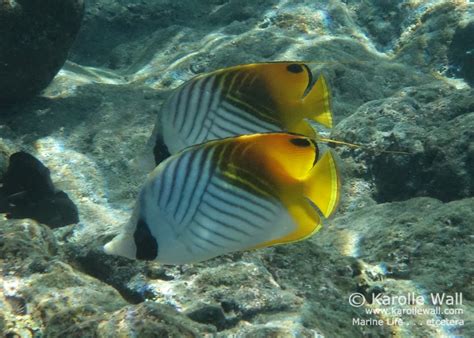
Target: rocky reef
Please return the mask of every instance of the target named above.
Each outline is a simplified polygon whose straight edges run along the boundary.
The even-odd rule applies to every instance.
[[[79,222],[55,229],[32,219],[12,219],[0,213],[0,331],[7,337],[93,337],[232,336],[253,337],[474,336],[473,256],[474,252],[474,94],[472,89],[473,5],[465,1],[275,1],[159,1],[85,0],[84,20],[66,63],[43,93],[29,100],[0,105],[0,178],[6,174],[10,155],[21,150],[32,154],[48,167],[54,187],[65,192],[78,208]],[[302,242],[255,251],[235,253],[197,264],[170,267],[105,255],[100,249],[129,217],[137,192],[147,173],[140,166],[161,104],[173,88],[199,73],[237,64],[277,60],[306,60],[315,74],[324,73],[330,84],[336,125],[333,130],[320,130],[323,136],[361,145],[357,148],[332,146],[341,169],[343,194],[339,210],[316,235]],[[431,294],[462,295],[462,301],[455,304],[433,304]],[[396,302],[385,305],[373,300],[381,297],[400,299],[408,294],[423,300],[409,305]],[[0,18],[16,4],[21,7],[26,1],[0,1]],[[41,76],[45,60],[29,64],[28,74]],[[353,304],[349,299],[355,293],[363,295],[366,304]],[[0,76],[0,88],[14,88],[9,77]],[[0,57],[6,40],[0,40]],[[415,314],[407,310],[415,308],[422,312]]]
[[[2,185],[0,188],[0,213],[5,213],[8,218],[22,219],[27,218],[32,218],[53,228],[75,223],[79,222],[77,209],[74,204],[63,191],[57,191],[51,181],[49,169],[47,168],[33,156],[24,152],[18,152],[11,155],[9,161],[9,165],[4,175],[0,179]]]
[[[66,61],[69,49],[73,43],[80,26],[84,11],[84,0],[51,0],[41,3],[29,0],[1,0],[0,5],[0,33],[2,37],[0,41],[0,103],[27,99],[37,94],[48,85]]]

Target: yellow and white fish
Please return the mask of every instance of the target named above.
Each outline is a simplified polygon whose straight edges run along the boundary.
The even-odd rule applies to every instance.
[[[320,216],[312,204],[316,205],[324,217],[328,217],[333,213],[338,203],[340,191],[338,170],[330,150],[318,160],[318,150],[315,142],[304,136],[282,133],[268,133],[242,136],[213,141],[188,148],[162,162],[148,177],[139,195],[133,216],[122,232],[104,247],[106,253],[123,256],[133,259],[156,260],[164,264],[182,264],[202,261],[227,253],[301,240],[316,232],[321,226]]]
[[[283,131],[301,134],[315,139],[315,132],[306,120],[311,120],[330,128],[332,124],[332,115],[330,109],[330,96],[327,84],[322,74],[314,84],[312,72],[306,64],[299,62],[275,62],[273,63],[259,63],[235,66],[198,76],[178,87],[164,104],[154,130],[150,143],[154,147],[155,163],[159,163],[170,154],[174,154],[187,147],[211,140],[246,134]]]

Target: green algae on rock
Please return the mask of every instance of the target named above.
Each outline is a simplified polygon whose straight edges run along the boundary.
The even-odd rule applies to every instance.
[[[29,331],[39,333],[47,326],[51,318],[60,312],[80,306],[88,306],[102,313],[106,311],[117,310],[126,304],[115,289],[74,269],[67,264],[61,261],[63,254],[61,248],[56,242],[53,232],[46,226],[30,220],[7,220],[0,214],[0,262],[2,266],[2,270],[0,299],[4,305],[4,334],[18,334]]]
[[[268,316],[280,312],[292,312],[301,307],[302,300],[291,293],[281,289],[274,281],[271,275],[261,266],[254,263],[239,262],[208,268],[204,268],[197,274],[192,274],[176,280],[165,281],[161,280],[149,281],[151,291],[154,296],[155,301],[168,303],[179,309],[195,320],[216,326],[220,331],[234,326],[241,320],[251,321],[254,316]]]
[[[7,220],[4,214],[0,214],[0,256],[3,261],[3,267],[5,270],[14,269],[15,274],[26,276],[35,270],[34,266],[40,264],[46,264],[53,257],[59,253],[59,249],[51,229],[32,220]]]
[[[472,87],[474,84],[474,59],[473,55],[474,51],[474,21],[471,16],[470,21],[465,20],[460,22],[454,34],[448,53],[450,67],[449,72],[455,76],[459,75],[465,79]],[[470,12],[474,13],[474,9]]]
[[[418,196],[431,196],[446,201],[472,196],[474,192],[474,178],[472,170],[474,155],[472,147],[474,136],[474,92],[469,89],[457,90],[444,84],[434,84],[405,88],[389,98],[370,102],[362,106],[352,115],[337,125],[332,133],[333,138],[368,146],[353,150],[342,150],[341,156],[353,158],[367,168],[363,175],[375,183],[377,190],[373,195],[376,200],[382,202],[405,199]],[[406,152],[405,154],[389,153],[383,151]],[[392,175],[395,169],[398,175]]]
[[[463,293],[463,303],[454,305],[463,311],[445,318],[465,321],[463,326],[453,326],[446,331],[440,326],[430,326],[425,322],[431,318],[422,316],[412,316],[401,312],[400,316],[405,324],[398,328],[403,335],[423,336],[442,335],[449,333],[464,336],[472,336],[474,329],[472,324],[474,301],[472,280],[474,270],[469,262],[474,260],[474,242],[472,238],[472,224],[474,224],[473,197],[447,203],[431,198],[412,198],[402,202],[386,203],[364,208],[334,219],[336,227],[335,231],[323,233],[322,240],[330,246],[345,250],[347,246],[354,246],[349,252],[358,259],[360,266],[359,292],[366,293],[367,298],[371,297],[371,290],[378,289],[382,294],[390,296],[411,294],[428,297],[424,307],[433,308],[436,304],[431,303],[429,294],[440,294],[453,295],[457,293]],[[443,309],[450,306],[442,303]],[[402,308],[404,304],[393,304]],[[351,243],[348,238],[356,238]]]
[[[176,337],[195,337],[213,334],[215,330],[212,326],[208,326],[197,323],[184,316],[168,305],[159,304],[151,302],[145,302],[135,306],[127,306],[112,315],[110,319],[101,321],[98,326],[97,332],[98,336],[127,337],[135,334],[139,337],[163,337],[167,336]]]

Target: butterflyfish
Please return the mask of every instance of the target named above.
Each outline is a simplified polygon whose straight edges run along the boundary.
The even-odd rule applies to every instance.
[[[104,246],[104,252],[133,259],[156,260],[163,264],[177,265],[202,261],[227,253],[298,241],[310,236],[321,227],[321,219],[316,207],[324,217],[329,217],[335,210],[338,203],[340,191],[339,176],[335,161],[329,150],[320,159],[316,143],[305,136],[283,133],[266,133],[241,136],[208,142],[188,148],[168,158],[150,173],[139,194],[132,217],[117,236]]]
[[[150,144],[154,149],[155,163],[157,164],[168,156],[190,146],[212,140],[240,135],[267,132],[292,132],[315,138],[315,133],[307,119],[331,128],[333,121],[330,106],[330,95],[327,83],[323,75],[320,75],[315,83],[310,69],[306,64],[299,62],[274,62],[241,65],[222,69],[193,78],[176,89],[163,105],[157,120]]]

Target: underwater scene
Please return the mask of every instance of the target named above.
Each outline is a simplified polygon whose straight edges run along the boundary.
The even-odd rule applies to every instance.
[[[5,337],[474,337],[474,54],[474,2],[465,0],[269,0],[0,0],[0,333]]]

